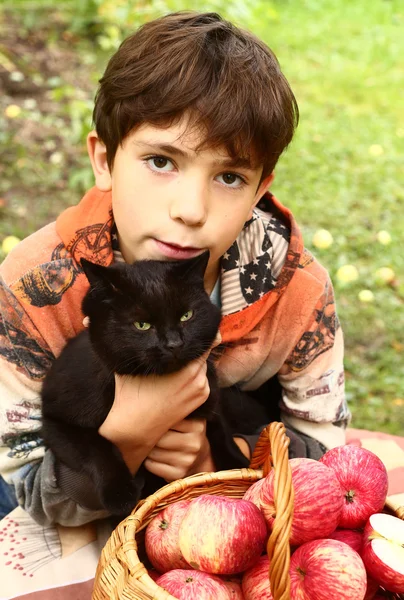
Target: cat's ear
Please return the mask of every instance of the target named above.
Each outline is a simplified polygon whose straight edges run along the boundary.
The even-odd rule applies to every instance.
[[[203,279],[209,259],[210,255],[209,249],[207,251],[196,257],[189,259],[178,261],[175,262],[175,268],[177,272],[185,277],[194,276]]]
[[[120,274],[116,272],[116,270],[97,264],[91,262],[81,257],[80,263],[92,289],[98,289],[102,288],[106,291],[114,292],[118,291],[118,287],[120,278]]]

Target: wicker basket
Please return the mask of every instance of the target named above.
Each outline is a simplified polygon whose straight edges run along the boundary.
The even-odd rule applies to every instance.
[[[257,443],[249,468],[197,474],[168,484],[146,499],[139,502],[130,516],[123,520],[113,532],[103,550],[98,564],[93,592],[92,600],[176,600],[173,596],[155,583],[148,574],[147,569],[142,561],[148,562],[144,547],[144,535],[145,529],[151,520],[168,505],[181,500],[192,499],[202,494],[223,495],[241,499],[248,488],[274,468],[275,472],[274,491],[274,500],[277,517],[266,549],[270,560],[269,580],[274,600],[290,600],[290,579],[289,575],[290,557],[289,539],[292,520],[294,495],[291,472],[288,460],[288,451],[289,441],[282,423],[274,422],[264,429]],[[386,509],[400,518],[404,520],[404,507],[394,506],[390,503],[386,503]]]

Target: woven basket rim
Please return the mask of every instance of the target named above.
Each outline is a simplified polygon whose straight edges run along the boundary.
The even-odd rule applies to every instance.
[[[190,483],[185,489],[193,490],[207,481],[218,480],[213,482],[213,486],[224,482],[220,479],[224,474],[227,478],[226,483],[236,483],[242,481],[254,483],[263,477],[263,470],[257,469],[244,468],[214,472],[207,472],[196,474],[169,484],[160,489],[146,499],[140,501],[131,514],[118,525],[117,530],[122,528],[122,546],[128,541],[132,541],[135,535],[147,526],[143,521],[148,513],[144,515],[143,519],[135,518],[133,514],[138,512],[138,508],[144,507],[146,500],[157,495],[159,496],[159,500],[153,509],[150,505],[148,510],[151,512],[157,508],[160,503],[172,495],[172,483]],[[137,552],[135,551],[137,562],[131,560],[129,555],[124,549],[124,553],[128,561],[131,572],[129,575],[129,585],[131,580],[135,580],[141,584],[146,591],[157,595],[155,596],[156,600],[178,600],[158,585],[150,576],[146,567],[140,560]],[[400,505],[388,496],[384,506],[397,517],[404,520],[404,506]],[[163,506],[158,510],[163,510]]]
[[[263,469],[252,469],[247,467],[240,469],[225,470],[214,472],[203,472],[186,477],[167,484],[151,495],[147,498],[140,500],[130,515],[123,520],[121,524],[126,522],[139,521],[135,514],[143,514],[146,510],[147,505],[151,510],[167,498],[195,488],[201,485],[212,487],[222,483],[229,484],[241,482],[254,483],[263,477]]]
[[[138,552],[138,541],[142,541],[143,532],[136,540],[136,535],[146,528],[149,522],[166,506],[198,494],[210,494],[241,497],[251,485],[264,477],[272,468],[274,472],[274,497],[275,511],[279,510],[267,547],[267,552],[270,559],[269,577],[271,585],[275,582],[272,594],[279,600],[289,600],[290,592],[289,570],[290,558],[289,540],[294,500],[294,493],[288,453],[289,442],[282,423],[273,422],[262,431],[251,460],[250,467],[238,469],[199,473],[167,484],[137,504],[130,515],[123,520],[112,533],[102,552],[98,565],[93,592],[92,600],[117,600],[121,598],[164,600],[175,600],[177,599],[155,583],[141,561]],[[404,507],[399,505],[392,499],[387,498],[385,508],[404,521]],[[107,588],[111,583],[115,586],[107,592]]]

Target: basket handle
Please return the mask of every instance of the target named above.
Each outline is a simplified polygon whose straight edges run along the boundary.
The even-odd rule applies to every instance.
[[[294,495],[291,470],[288,458],[288,449],[290,441],[287,436],[284,424],[279,422],[273,422],[262,431],[255,448],[249,467],[253,469],[263,468],[263,475],[266,476],[273,467],[274,471],[274,503],[276,516],[267,546],[267,552],[270,564],[269,571],[269,577],[272,597],[276,600],[290,600],[290,548],[289,541],[293,515]]]

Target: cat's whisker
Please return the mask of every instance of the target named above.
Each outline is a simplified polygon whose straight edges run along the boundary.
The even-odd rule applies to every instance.
[[[245,365],[245,363],[239,359],[233,356],[229,355],[226,356],[226,361],[232,361],[242,367],[246,366]]]

